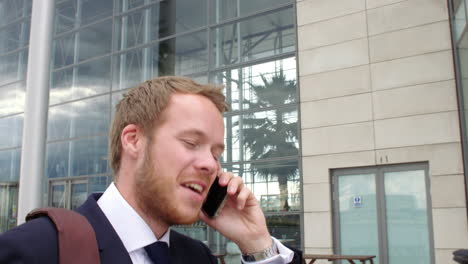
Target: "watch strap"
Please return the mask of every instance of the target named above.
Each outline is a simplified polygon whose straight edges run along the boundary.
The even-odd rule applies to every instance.
[[[272,245],[269,247],[261,251],[248,254],[243,254],[242,256],[243,260],[247,262],[251,262],[258,261],[270,258],[279,254],[279,252],[276,244],[275,241],[272,240]]]

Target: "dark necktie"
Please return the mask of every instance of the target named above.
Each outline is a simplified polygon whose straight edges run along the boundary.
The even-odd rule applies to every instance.
[[[162,242],[158,241],[145,247],[145,249],[149,257],[153,262],[155,264],[169,264],[169,250],[168,246],[166,242]]]

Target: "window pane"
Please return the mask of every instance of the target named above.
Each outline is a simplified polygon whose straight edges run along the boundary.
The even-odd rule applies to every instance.
[[[70,142],[61,142],[57,143],[51,143],[47,144],[46,151],[47,155],[46,170],[48,178],[58,178],[65,177],[69,176],[69,146]]]
[[[212,31],[211,40],[211,44],[212,55],[210,67],[211,68],[238,63],[239,63],[239,59],[240,53],[239,45],[240,41],[239,40],[240,36],[239,31],[239,23],[230,24],[216,28]]]
[[[31,13],[32,0],[4,0],[0,1],[0,26],[2,26],[22,17],[29,16]]]
[[[89,194],[99,192],[104,192],[109,184],[108,181],[108,176],[100,176],[96,177],[90,177],[88,178],[89,186]]]
[[[259,112],[243,115],[242,120],[243,127],[241,132],[242,136],[244,151],[244,160],[254,160],[297,155],[299,146],[298,143],[298,128],[297,107],[294,106]]]
[[[61,208],[65,208],[66,206],[66,198],[65,185],[52,185],[51,189],[52,187],[51,193],[52,191],[51,205],[52,207]]]
[[[79,27],[79,19],[77,19],[77,0],[68,0],[66,1],[62,1],[56,4],[55,25],[55,33],[56,35],[73,29]]]
[[[154,2],[158,2],[161,0],[116,0],[116,8],[117,12],[124,12],[143,5],[149,4]]]
[[[70,104],[66,104],[54,107],[50,107],[48,113],[48,122],[47,139],[48,141],[60,139],[65,139],[70,137],[70,126],[73,116],[74,118],[74,113],[73,108],[71,102]]]
[[[295,50],[295,45],[294,16],[292,7],[278,12],[223,26],[213,30],[211,42],[212,49],[214,53],[212,56],[212,66],[217,67],[247,61],[290,52]]]
[[[71,33],[54,40],[53,51],[54,56],[53,58],[54,64],[54,68],[59,68],[75,63],[74,46],[75,48],[75,40],[77,37],[75,33]]]
[[[49,111],[48,128],[48,140],[66,139],[72,137],[79,137],[100,134],[106,134],[108,130],[109,118],[109,95],[103,96],[75,102],[67,104],[51,107]]]
[[[425,174],[425,170],[415,170],[411,171],[387,172],[384,175],[386,213],[388,240],[388,254],[389,264],[430,263],[430,247],[429,243],[430,239],[428,231],[429,230],[428,223]]]
[[[285,245],[295,248],[301,248],[301,242],[300,219],[300,215],[269,215],[271,216],[266,216],[267,224],[269,230],[271,235],[276,238]]]
[[[123,16],[115,19],[114,27],[115,37],[115,43],[114,47],[118,50],[122,50],[133,47],[133,46],[149,42],[151,39],[151,33],[152,27],[159,27],[158,22],[153,20],[159,16],[159,10],[158,5],[154,5],[154,6],[133,12]]]
[[[0,119],[0,148],[7,148],[19,146],[21,145],[23,128],[23,115],[18,115]]]
[[[91,135],[102,134],[107,134],[108,130],[109,122],[110,99],[108,95],[98,97],[80,101],[73,103],[73,108],[75,113],[74,126],[73,124],[72,135],[74,137],[79,137]]]
[[[110,91],[110,69],[111,71],[110,62],[110,57],[107,57],[92,61],[77,66],[77,74],[76,78],[77,80],[76,84],[73,88],[73,99],[77,99],[94,95],[105,93]]]
[[[27,50],[23,50],[17,53],[9,54],[4,56],[0,56],[0,86],[6,84],[18,81],[19,80],[25,79],[27,67],[28,54]]]
[[[16,23],[9,26],[0,30],[0,54],[6,53],[26,46],[29,42],[30,21],[27,20],[22,22]]]
[[[212,6],[211,23],[216,23],[235,18],[258,12],[265,9],[271,9],[272,7],[292,2],[289,0],[257,0],[243,1],[221,0],[212,1]]]
[[[339,254],[360,255],[376,255],[378,263],[380,263],[379,248],[378,219],[376,185],[375,174],[371,173],[354,173],[338,177],[337,184],[338,199],[337,210],[339,214],[337,219],[338,221],[340,241],[338,241],[340,249]],[[356,239],[357,236],[361,239]]]
[[[16,226],[17,224],[17,216],[18,194],[18,184],[2,184],[0,187],[0,233],[4,232]]]
[[[68,69],[61,70],[57,72],[52,72],[51,81],[51,85],[49,99],[49,104],[56,104],[61,102],[68,101],[72,100],[72,92],[73,82],[74,68],[66,68]]]
[[[19,179],[21,149],[9,149],[11,150],[6,150],[0,151],[0,182],[9,182],[18,181]]]
[[[110,19],[103,22],[89,26],[79,31],[77,34],[79,34],[79,61],[80,61],[97,56],[106,54],[111,51],[112,35],[112,20]]]
[[[72,154],[71,162],[72,166],[72,176],[86,175],[101,174],[108,172],[107,165],[107,137],[95,137],[73,141],[71,142]]]
[[[152,51],[152,48],[145,48],[143,49],[135,50],[115,56],[114,58],[113,73],[113,82],[112,89],[115,90],[130,88],[150,78],[152,70],[152,65],[150,59],[150,55]]]
[[[104,93],[108,92],[110,89],[110,57],[106,57],[85,63],[72,68],[68,68],[58,71],[52,73],[52,76],[49,102],[51,105],[72,100]]]
[[[221,158],[221,162],[236,162],[241,160],[243,148],[241,147],[242,143],[240,141],[241,137],[241,133],[240,129],[241,125],[239,116],[233,116],[227,115],[224,117],[225,131],[226,129],[225,136],[225,150]]]
[[[288,104],[295,103],[297,100],[296,62],[294,57],[258,64],[241,68],[228,69],[214,74],[214,83],[223,84],[225,95],[231,111],[261,108],[276,106],[281,106]]]
[[[112,15],[113,5],[113,0],[101,0],[97,1],[89,0],[83,0],[79,1],[73,0],[69,0],[65,1],[60,1],[56,6],[56,35],[91,23],[95,21],[103,19]],[[81,6],[77,5],[81,4]]]
[[[242,78],[243,109],[252,109],[276,106],[280,106],[293,103],[297,101],[296,63],[295,57],[286,59],[259,64],[243,68],[242,71]]]
[[[98,0],[100,1],[92,0],[82,0],[81,25],[89,24],[95,21],[103,19],[112,15],[113,7],[113,0]]]
[[[154,46],[153,53],[154,68],[158,71],[153,75],[157,76],[172,75],[186,75],[208,70],[207,69],[208,65],[207,58],[206,31],[196,33],[189,35],[163,41],[159,43],[159,45]]]
[[[74,210],[84,203],[85,202],[88,195],[87,187],[87,183],[72,183],[71,186],[71,209]]]
[[[263,162],[258,162],[244,165],[243,177],[245,184],[252,190],[264,211],[297,211],[301,209],[300,194],[300,180],[297,160],[284,160],[286,161]]]
[[[25,98],[25,84],[26,83],[22,82],[15,83],[0,87],[0,116],[5,115],[24,112]]]
[[[190,237],[194,239],[200,240],[206,244],[208,243],[207,236],[207,228],[206,224],[200,221],[198,221],[193,224],[189,226],[174,226],[170,228],[174,230]]]
[[[94,57],[107,54],[111,51],[112,27],[112,20],[106,20],[106,21],[83,28],[79,31],[62,36],[54,41],[54,68],[59,68],[85,60]]]

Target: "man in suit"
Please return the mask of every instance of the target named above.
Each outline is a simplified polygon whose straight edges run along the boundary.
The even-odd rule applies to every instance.
[[[93,194],[77,211],[86,217],[95,231],[98,244],[101,263],[175,263],[218,263],[203,243],[170,230],[170,226],[191,224],[200,219],[238,245],[243,254],[242,261],[246,263],[300,263],[300,256],[270,236],[263,213],[253,194],[243,183],[241,178],[223,171],[218,160],[224,149],[224,127],[222,114],[227,108],[221,88],[209,85],[201,85],[184,77],[162,77],[145,82],[127,92],[117,106],[109,137],[110,164],[114,172],[114,181],[103,194]],[[11,230],[0,236],[0,263],[58,263],[57,233],[49,218],[38,218]],[[217,217],[211,219],[201,209],[209,188],[218,176],[220,186],[227,186],[227,201]]]

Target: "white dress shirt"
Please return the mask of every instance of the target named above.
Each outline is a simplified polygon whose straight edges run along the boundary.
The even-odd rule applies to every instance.
[[[129,254],[131,259],[134,264],[153,264],[146,252],[144,247],[158,241],[151,229],[135,210],[127,203],[113,183],[112,182],[97,202],[99,206],[111,224],[123,243],[124,246]],[[277,240],[273,238],[274,243],[276,243],[280,254],[266,260],[255,262],[241,262],[252,264],[281,264],[288,263],[292,260],[294,253],[283,245]],[[170,232],[168,230],[159,241],[164,241],[170,246],[169,242]],[[131,222],[131,228],[128,227]]]

